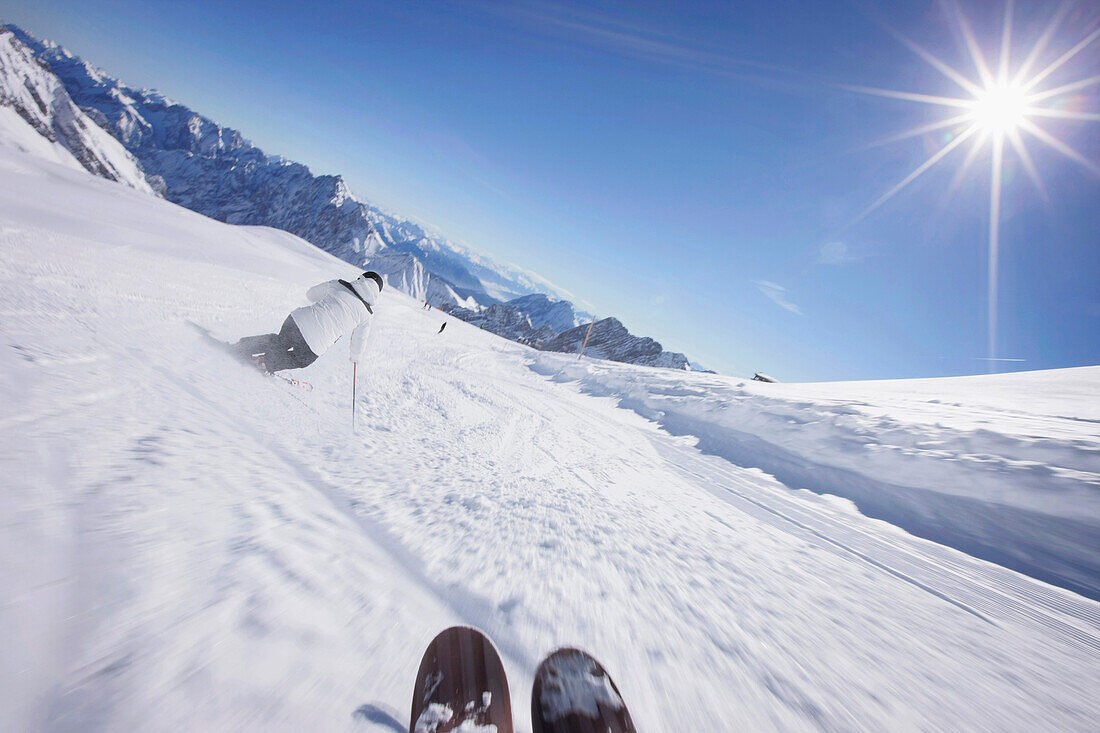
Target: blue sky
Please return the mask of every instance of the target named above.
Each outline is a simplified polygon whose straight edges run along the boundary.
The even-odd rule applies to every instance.
[[[970,78],[978,77],[950,9],[934,1],[876,5],[862,2],[521,2],[171,3],[1,0],[0,17],[53,40],[132,85],[150,86],[243,133],[260,147],[307,164],[317,173],[342,173],[356,193],[504,261],[535,271],[605,314],[725,373],[749,376],[758,369],[786,381],[932,376],[1100,364],[1100,176],[1034,137],[1024,136],[1044,193],[1011,150],[1004,158],[994,357],[1015,361],[989,361],[987,298],[992,145],[980,148],[967,175],[952,184],[969,148],[965,144],[862,219],[869,206],[960,132],[948,127],[873,148],[869,143],[958,113],[932,105],[852,91],[851,85],[956,97],[964,92],[890,33],[893,28]],[[1100,25],[1099,6],[1081,1],[1071,6],[1034,66],[1042,69]],[[1050,20],[1053,2],[1016,1],[1010,60],[1018,64]],[[1100,162],[1100,122],[1054,118],[1040,124],[1094,165]],[[996,58],[1004,13],[999,1],[960,4],[986,54]],[[1043,81],[1046,89],[1100,74],[1100,41],[1094,41]],[[1100,112],[1095,83],[1050,100],[1061,110]]]

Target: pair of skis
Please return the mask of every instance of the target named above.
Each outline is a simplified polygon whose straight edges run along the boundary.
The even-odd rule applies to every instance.
[[[189,325],[196,329],[204,339],[211,343],[217,348],[228,353],[239,361],[255,368],[266,376],[274,377],[290,385],[310,392],[314,389],[310,382],[290,377],[278,372],[269,371],[263,366],[262,359],[243,356],[230,344],[214,337],[209,329],[188,320]]]
[[[247,362],[259,371],[266,376],[278,379],[292,386],[303,389],[308,392],[313,391],[313,386],[310,382],[290,377],[276,371],[269,371],[264,364],[262,355],[257,356],[248,357]]]
[[[491,641],[478,630],[468,627],[452,627],[439,634],[426,649],[417,675],[409,729],[410,733],[514,733],[508,684],[502,663]],[[543,660],[536,672],[531,703],[533,733],[637,733],[620,692],[602,665],[587,653],[574,648],[562,648]]]
[[[313,385],[307,381],[289,377],[277,372],[265,372],[266,374],[281,380],[286,383],[304,390],[310,393],[313,389]]]

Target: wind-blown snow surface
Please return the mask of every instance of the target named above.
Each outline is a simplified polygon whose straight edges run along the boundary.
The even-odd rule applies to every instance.
[[[743,466],[761,468],[791,487],[852,499],[863,513],[892,522],[910,531],[1098,599],[1100,595],[1100,367],[960,378],[824,384],[780,385],[715,376],[684,380],[680,374],[623,368],[605,363],[563,365],[555,358],[534,367],[560,381],[578,381],[588,393],[614,397],[675,435],[697,436],[700,448]]]
[[[1097,438],[1088,400],[1018,406],[1018,412],[938,382],[818,386],[750,385],[719,377],[596,363],[532,351],[455,320],[438,336],[441,315],[390,289],[382,294],[368,362],[360,365],[359,433],[350,432],[350,367],[342,343],[301,374],[317,387],[310,394],[249,371],[208,346],[188,320],[228,338],[275,328],[311,284],[355,271],[286,232],[220,224],[143,193],[14,152],[0,151],[0,432],[5,518],[0,534],[0,700],[4,730],[380,730],[403,728],[421,650],[447,624],[470,623],[488,630],[505,658],[519,730],[527,730],[531,676],[540,658],[559,645],[584,646],[606,664],[643,731],[871,729],[1091,730],[1100,715],[1100,604],[860,515],[847,501],[792,489],[715,447],[735,443],[719,412],[768,413],[746,431],[807,461],[802,449],[848,447],[839,467],[858,474],[859,442],[844,432],[848,418],[883,445],[906,445],[894,435],[944,435],[942,476],[962,469],[962,435],[1002,449],[998,473],[1013,505],[1030,507],[1034,456],[1013,464],[1026,436],[1045,436],[1052,476],[1065,456],[1079,456],[1077,489],[1060,482],[1052,497],[1091,522],[1095,470],[1084,460]],[[1095,372],[1068,374],[1073,387],[1095,397]],[[662,427],[638,413],[694,416]],[[822,415],[775,438],[784,408],[789,422]],[[1057,373],[1040,383],[1056,395]]]

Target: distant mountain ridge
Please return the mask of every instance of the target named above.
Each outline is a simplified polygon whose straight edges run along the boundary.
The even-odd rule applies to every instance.
[[[544,295],[532,295],[477,310],[445,304],[441,309],[482,329],[541,350],[569,353],[579,353],[584,345],[584,353],[591,357],[649,366],[686,370],[696,369],[682,353],[665,351],[660,343],[650,338],[634,336],[616,318],[606,318],[595,322],[589,332],[590,321],[581,323],[569,302],[552,300]],[[572,323],[563,331],[554,327]]]
[[[575,327],[581,323],[581,315],[576,312],[569,301],[561,301],[541,293],[521,297],[504,303],[494,304],[486,308],[476,309],[465,308],[447,303],[440,305],[441,309],[469,323],[507,338],[539,348],[559,333]]]
[[[611,317],[594,322],[590,334],[587,323],[556,335],[540,347],[544,350],[578,354],[587,337],[587,344],[584,348],[584,353],[592,357],[641,365],[686,370],[691,370],[690,362],[683,353],[665,351],[660,343],[648,337],[633,336],[618,319]]]
[[[380,272],[391,286],[505,337],[539,347],[552,343],[571,348],[571,340],[559,338],[581,325],[581,318],[570,302],[545,295],[551,284],[514,266],[502,266],[420,226],[355,197],[341,176],[314,175],[306,166],[262,152],[237,131],[219,124],[158,92],[130,87],[52,42],[39,39],[16,26],[0,26],[9,55],[36,62],[38,73],[23,66],[0,79],[5,89],[18,91],[28,74],[66,98],[72,110],[55,118],[73,117],[81,134],[65,134],[75,157],[92,173],[158,193],[172,202],[226,223],[275,227],[297,235],[341,259]],[[687,360],[677,353],[662,359],[660,343],[630,335],[617,319],[604,319],[618,325],[598,349],[587,353],[614,360],[690,369]],[[31,104],[16,93],[7,95],[22,100],[15,107],[25,119]],[[35,125],[41,135],[58,137],[58,127]]]
[[[544,294],[539,293],[521,297],[508,301],[506,305],[517,308],[526,314],[530,319],[533,326],[537,328],[546,327],[552,330],[555,334],[578,326],[582,321],[581,315],[575,310],[570,302],[556,300]]]
[[[530,317],[519,308],[508,304],[497,303],[479,310],[474,310],[446,304],[440,306],[441,310],[485,330],[511,340],[539,348],[555,336],[555,332],[547,326],[536,327]]]

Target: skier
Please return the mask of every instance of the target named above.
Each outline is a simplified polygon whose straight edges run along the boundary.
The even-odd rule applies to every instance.
[[[295,309],[283,322],[280,332],[242,338],[231,347],[241,359],[250,360],[269,373],[283,370],[304,368],[312,363],[329,349],[340,337],[350,333],[350,359],[354,364],[363,358],[376,302],[384,284],[381,275],[368,270],[352,282],[339,279],[318,284],[307,291],[307,296],[313,304]]]

